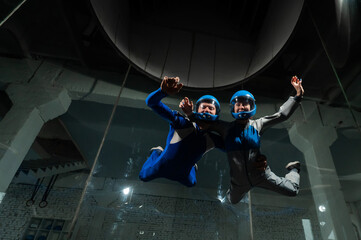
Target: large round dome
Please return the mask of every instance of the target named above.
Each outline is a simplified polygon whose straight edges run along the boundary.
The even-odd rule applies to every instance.
[[[123,55],[131,61],[135,66],[156,79],[160,79],[164,76],[179,76],[186,87],[201,88],[207,88],[222,87],[240,82],[250,77],[265,67],[277,54],[287,42],[296,24],[303,6],[303,0],[260,0],[224,1],[216,0],[204,1],[128,0],[90,0],[93,8],[102,26],[110,39]]]

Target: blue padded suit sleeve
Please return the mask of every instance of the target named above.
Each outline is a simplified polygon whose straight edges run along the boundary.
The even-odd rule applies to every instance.
[[[173,111],[167,106],[160,101],[167,96],[167,94],[161,91],[160,87],[159,89],[149,94],[146,100],[146,104],[155,112],[170,123],[174,125],[176,127],[182,127],[185,123],[186,125],[185,119],[179,115],[176,111]]]

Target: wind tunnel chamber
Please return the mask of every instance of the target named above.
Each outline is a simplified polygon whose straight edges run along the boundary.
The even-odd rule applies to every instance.
[[[72,98],[69,109],[54,122],[49,122],[41,132],[37,145],[29,150],[23,162],[43,160],[44,151],[38,152],[41,139],[57,136],[74,142],[88,165],[71,172],[68,168],[54,168],[53,171],[63,171],[49,196],[49,205],[43,208],[38,205],[41,195],[48,192],[43,185],[37,193],[34,175],[27,175],[28,170],[24,164],[6,192],[0,192],[0,236],[6,239],[148,239],[166,240],[170,239],[215,240],[246,239],[295,240],[332,239],[361,240],[361,191],[359,185],[361,178],[361,136],[354,119],[360,119],[361,99],[359,92],[361,80],[360,64],[347,65],[354,60],[359,64],[360,36],[355,10],[359,10],[355,1],[235,0],[188,1],[142,0],[85,0],[76,4],[69,2],[65,11],[77,6],[84,12],[84,2],[89,8],[89,22],[79,19],[87,31],[86,40],[79,38],[79,43],[90,44],[97,53],[107,50],[112,53],[101,57],[84,46],[78,50],[90,53],[85,55],[91,64],[83,68],[80,61],[66,59],[64,68],[59,69],[46,58],[41,61],[30,59],[0,59],[5,67],[1,67],[0,90],[9,84],[8,78],[17,83],[22,68],[27,70],[22,78],[46,79],[54,72],[54,87],[65,86]],[[257,111],[255,118],[275,113],[287,98],[291,87],[287,78],[287,88],[276,81],[292,72],[303,75],[306,94],[300,106],[288,120],[269,129],[262,135],[261,152],[266,155],[273,172],[282,177],[289,172],[285,167],[288,162],[299,161],[301,165],[299,195],[292,197],[255,187],[237,204],[230,204],[225,196],[230,184],[230,166],[225,153],[216,149],[206,153],[198,163],[197,185],[191,188],[165,178],[144,182],[139,179],[139,174],[153,147],[165,145],[170,125],[144,104],[148,94],[157,89],[163,76],[179,76],[186,87],[181,93],[164,99],[164,103],[173,110],[177,110],[180,98],[186,95],[194,100],[204,93],[210,93],[220,99],[222,120],[234,121],[229,111],[229,98],[237,88],[249,89],[257,98]],[[348,74],[347,78],[340,76],[342,84],[338,85],[338,75],[333,71],[332,64]],[[342,96],[343,90],[348,95],[356,116],[347,108],[348,100]],[[36,0],[44,9],[53,5],[48,1]],[[29,21],[28,31],[44,38],[29,26],[39,26]],[[38,171],[29,173],[42,175],[44,165],[40,165]],[[36,201],[31,207],[25,204],[30,197]],[[30,42],[44,45],[39,36]],[[54,144],[60,150],[62,141],[55,139]],[[63,32],[55,27],[56,38]],[[64,48],[49,48],[60,53]],[[34,13],[45,13],[37,7]],[[6,163],[12,163],[14,159],[6,158]],[[93,66],[100,70],[88,71]],[[34,17],[36,23],[44,22]],[[14,119],[23,120],[19,114]]]
[[[282,161],[299,161],[303,164],[301,194],[291,200],[275,194],[254,190],[237,205],[229,205],[224,198],[230,180],[228,174],[229,168],[223,156],[219,153],[207,154],[200,163],[199,179],[208,179],[199,182],[196,189],[185,189],[162,179],[144,184],[139,183],[137,170],[148,156],[148,151],[155,143],[163,143],[168,130],[153,113],[145,113],[141,110],[121,109],[128,114],[116,116],[114,123],[122,122],[121,128],[114,128],[105,142],[104,153],[100,157],[96,172],[91,179],[79,217],[80,221],[90,216],[104,224],[89,231],[89,224],[80,225],[79,234],[103,233],[108,237],[128,235],[130,239],[264,239],[266,235],[271,239],[335,239],[340,238],[353,239],[353,228],[346,214],[347,209],[337,184],[335,171],[331,168],[333,164],[327,143],[322,142],[317,150],[327,153],[320,157],[307,152],[308,162],[317,157],[320,162],[306,163],[304,153],[313,146],[314,142],[302,141],[306,138],[314,138],[313,133],[319,134],[322,128],[313,104],[306,104],[305,111],[313,114],[305,117],[300,109],[297,117],[317,124],[317,130],[303,126],[306,130],[297,127],[269,130],[263,137],[262,150],[272,161],[273,172],[281,173],[285,171]],[[304,6],[304,1],[229,1],[225,4],[218,1],[140,1],[91,0],[94,11],[103,29],[117,50],[137,69],[159,82],[163,76],[179,76],[186,87],[203,89],[220,88],[235,85],[252,77],[272,63],[285,46],[292,35]],[[114,148],[117,156],[127,161],[107,162],[107,153],[114,153]],[[98,180],[107,177],[102,186],[107,194],[99,194]],[[260,112],[268,107],[271,113],[279,103],[270,103],[270,107],[260,104]],[[330,134],[324,133],[323,137],[331,140],[334,135],[331,130]],[[106,108],[96,116],[106,116]],[[122,141],[124,146],[117,145],[117,141]],[[117,140],[122,135],[128,137]],[[121,118],[129,118],[127,122]],[[137,118],[142,113],[142,119]],[[130,138],[132,143],[127,144]]]
[[[101,25],[109,38],[123,56],[139,69],[155,79],[161,79],[165,76],[179,76],[185,86],[193,88],[213,88],[222,87],[237,83],[247,79],[263,69],[273,60],[286,44],[294,29],[303,7],[303,1],[290,0],[270,1],[183,1],[141,0],[137,1],[123,0],[91,0],[92,7]]]

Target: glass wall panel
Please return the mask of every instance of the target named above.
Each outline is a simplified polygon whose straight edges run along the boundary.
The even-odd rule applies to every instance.
[[[151,147],[164,146],[167,138],[169,127],[168,122],[146,107],[144,102],[142,108],[119,106],[117,110],[94,171],[91,177],[82,202],[73,237],[77,239],[88,239],[92,237],[96,239],[207,239],[239,239],[250,236],[250,224],[249,205],[247,199],[237,205],[231,205],[225,201],[225,194],[230,180],[228,174],[229,170],[227,160],[224,153],[218,150],[213,150],[206,154],[198,164],[197,183],[195,187],[187,187],[177,182],[162,178],[158,178],[148,182],[142,182],[138,176],[143,164],[149,156]],[[73,102],[68,114],[63,117],[64,122],[70,126],[77,122],[81,122],[84,116],[88,121],[97,117],[96,124],[89,124],[87,130],[79,128],[79,135],[85,144],[92,139],[99,139],[107,122],[107,115],[113,106],[95,103]],[[95,155],[97,149],[88,149],[91,155]],[[176,108],[169,104],[171,108]]]

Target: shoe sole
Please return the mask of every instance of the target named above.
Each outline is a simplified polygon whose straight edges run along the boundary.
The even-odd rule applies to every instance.
[[[161,146],[156,146],[158,147],[154,147],[150,149],[151,152],[155,150],[165,151],[164,150]]]

